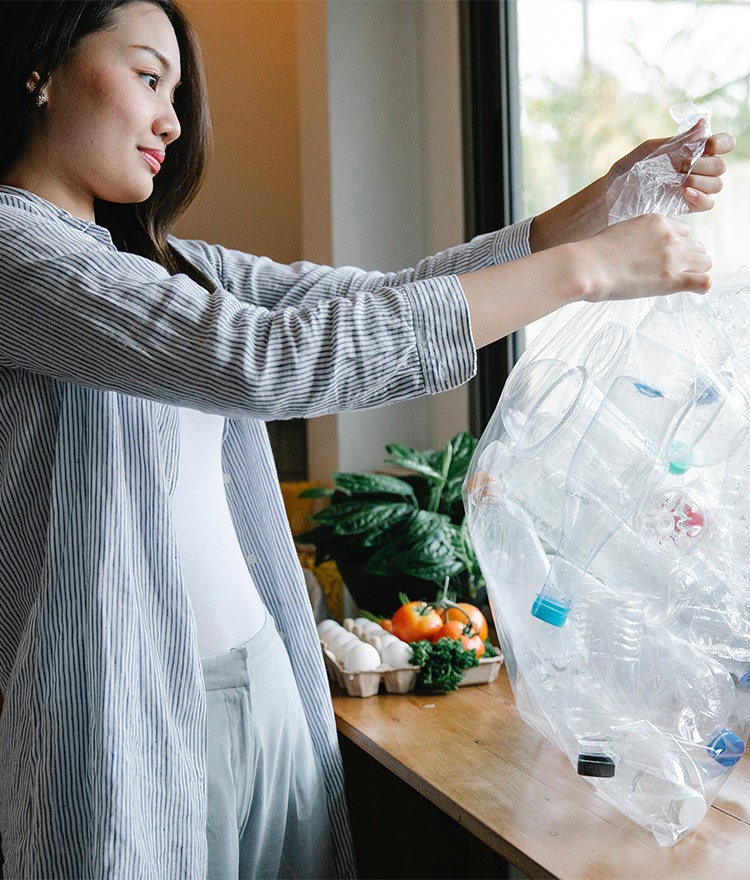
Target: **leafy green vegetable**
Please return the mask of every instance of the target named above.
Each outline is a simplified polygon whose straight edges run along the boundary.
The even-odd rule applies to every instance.
[[[467,669],[477,666],[479,661],[474,650],[466,650],[460,641],[442,637],[436,643],[424,640],[411,643],[413,653],[411,664],[421,666],[417,681],[417,687],[425,690],[452,691],[457,689]]]

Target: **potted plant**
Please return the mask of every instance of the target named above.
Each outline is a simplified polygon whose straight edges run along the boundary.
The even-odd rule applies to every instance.
[[[301,493],[300,497],[329,499],[329,504],[311,517],[318,525],[294,537],[298,543],[315,545],[316,564],[333,559],[358,607],[374,614],[389,616],[399,604],[399,593],[433,601],[448,586],[448,595],[455,600],[475,601],[484,588],[484,583],[465,520],[462,487],[477,441],[469,433],[461,432],[440,450],[419,450],[399,444],[388,444],[386,462],[399,468],[399,473],[333,473],[334,489],[312,488]]]

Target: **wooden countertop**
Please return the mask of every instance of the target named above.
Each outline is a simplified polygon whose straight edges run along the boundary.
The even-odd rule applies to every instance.
[[[565,755],[521,719],[516,709],[505,669],[494,683],[460,688],[457,692],[437,696],[412,693],[404,695],[381,694],[367,698],[333,695],[338,731],[471,832],[478,839],[530,877],[553,877],[562,880],[650,880],[698,880],[744,878],[750,877],[750,759],[739,761],[699,828],[672,847],[659,847],[652,835],[598,797],[591,786],[577,774]]]

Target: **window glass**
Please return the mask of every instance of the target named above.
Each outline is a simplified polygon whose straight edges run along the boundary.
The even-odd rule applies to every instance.
[[[688,218],[694,232],[706,245],[715,263],[714,278],[750,262],[750,54],[747,50],[747,36],[750,32],[750,2],[746,0],[517,0],[520,122],[522,146],[523,215],[538,213],[604,173],[615,160],[646,138],[672,135],[676,127],[669,108],[690,100],[709,115],[712,130],[731,132],[738,140],[722,192],[713,211]],[[541,321],[526,329],[526,344],[538,331]]]

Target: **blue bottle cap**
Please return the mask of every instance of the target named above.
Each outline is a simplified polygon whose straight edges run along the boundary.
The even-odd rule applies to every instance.
[[[721,765],[725,767],[731,767],[739,761],[743,754],[745,749],[745,743],[737,734],[726,728],[722,728],[714,737],[707,746],[707,750],[710,756]]]
[[[532,606],[531,614],[541,620],[557,627],[562,627],[566,621],[569,611],[569,606],[562,602],[550,598],[540,593],[537,596]]]
[[[634,386],[638,393],[644,396],[651,398],[664,397],[663,393],[659,390],[651,386],[638,382],[634,382]]]
[[[722,396],[719,390],[714,386],[707,386],[695,401],[696,405],[708,405],[713,404],[720,400],[721,396]]]

